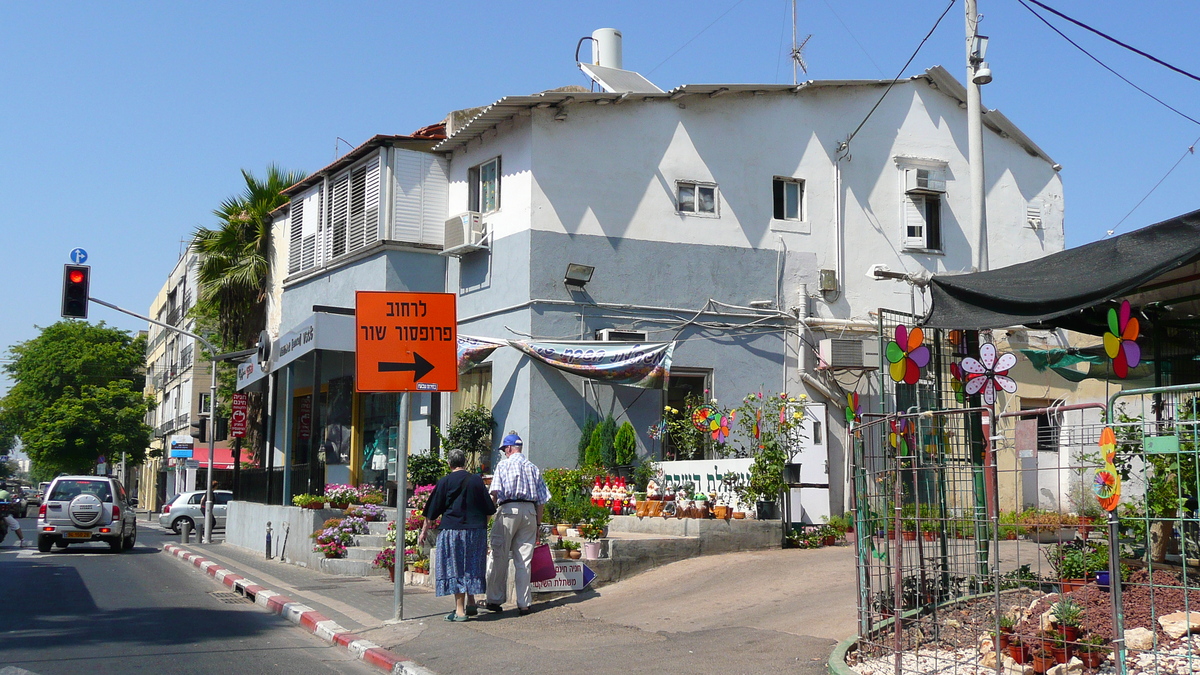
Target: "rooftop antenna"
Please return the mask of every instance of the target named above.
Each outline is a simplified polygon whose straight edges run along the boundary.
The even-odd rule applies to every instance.
[[[801,42],[797,45],[797,32],[796,25],[797,23],[796,0],[792,0],[792,18],[793,22],[791,56],[793,64],[793,85],[798,85],[797,66],[807,76],[807,65],[803,55],[803,50],[807,43],[812,38],[811,34],[806,35]]]

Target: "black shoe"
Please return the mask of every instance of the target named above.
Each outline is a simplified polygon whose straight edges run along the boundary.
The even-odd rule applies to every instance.
[[[502,605],[494,603],[488,603],[484,606],[488,611],[497,613],[503,611]]]
[[[526,607],[528,608],[518,608],[519,614],[521,616],[525,616],[531,613],[533,609]]]

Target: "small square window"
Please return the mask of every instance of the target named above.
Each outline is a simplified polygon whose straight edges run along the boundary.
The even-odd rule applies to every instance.
[[[468,210],[485,214],[497,211],[500,207],[500,158],[497,157],[468,170],[469,196]]]
[[[785,220],[800,221],[804,220],[804,181],[799,179],[779,177],[773,179],[773,217],[777,220]]]
[[[717,215],[717,186],[710,184],[704,184],[692,182],[677,182],[677,212],[707,215]]]

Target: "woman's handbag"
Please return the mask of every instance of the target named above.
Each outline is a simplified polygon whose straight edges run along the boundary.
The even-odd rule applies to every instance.
[[[530,581],[535,583],[549,580],[557,577],[557,572],[551,552],[548,544],[536,545],[533,554],[531,564],[531,572]]]

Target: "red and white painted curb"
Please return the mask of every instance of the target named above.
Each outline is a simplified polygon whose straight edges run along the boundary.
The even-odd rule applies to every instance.
[[[229,587],[254,600],[256,604],[284,617],[327,642],[345,648],[358,658],[379,668],[385,672],[401,675],[436,675],[420,665],[372,642],[361,638],[315,610],[221,566],[217,563],[173,544],[164,544],[164,551],[181,560],[190,564]]]

